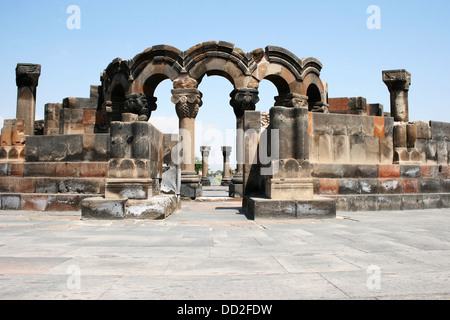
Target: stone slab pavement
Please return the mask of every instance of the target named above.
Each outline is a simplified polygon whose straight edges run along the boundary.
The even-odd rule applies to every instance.
[[[392,212],[358,212],[338,213],[337,219],[321,220],[248,220],[240,210],[240,201],[215,202],[186,202],[180,211],[163,221],[120,220],[116,221],[82,220],[79,212],[32,212],[0,211],[0,300],[35,300],[97,299],[181,300],[215,300],[382,299],[450,299],[450,209]]]

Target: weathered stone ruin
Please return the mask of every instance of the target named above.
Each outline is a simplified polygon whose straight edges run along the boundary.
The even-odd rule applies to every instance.
[[[208,185],[207,171],[210,146],[201,146],[204,168],[202,177],[195,172],[195,119],[203,103],[198,87],[204,76],[222,76],[230,81],[234,89],[230,94],[230,104],[236,116],[236,145],[223,147],[224,165],[223,185],[229,185],[229,196],[242,198],[243,209],[254,218],[274,218],[335,217],[337,211],[351,211],[402,210],[450,207],[450,181],[448,172],[450,124],[442,122],[409,122],[408,93],[412,76],[405,70],[382,71],[382,78],[390,95],[390,109],[388,113],[380,103],[370,103],[363,97],[328,98],[327,84],[320,79],[322,63],[314,58],[299,58],[284,48],[272,46],[246,53],[228,42],[204,42],[184,51],[165,45],[151,47],[129,60],[114,59],[102,73],[100,85],[91,86],[90,98],[66,98],[60,103],[45,104],[45,121],[35,121],[36,97],[41,65],[17,64],[16,75],[18,90],[16,119],[6,120],[1,133],[0,160],[0,197],[2,210],[35,210],[40,211],[81,210],[83,218],[134,219],[163,219],[179,208],[182,198],[194,199],[202,195],[202,186]],[[164,134],[152,122],[151,114],[157,109],[156,87],[164,80],[173,82],[172,101],[179,119],[179,135]],[[259,83],[265,79],[271,81],[279,91],[268,114],[257,111]],[[234,174],[230,174],[229,159],[232,148],[236,150],[237,167]]]

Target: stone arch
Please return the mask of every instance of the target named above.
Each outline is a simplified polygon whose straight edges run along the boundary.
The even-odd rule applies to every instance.
[[[221,41],[208,41],[194,46],[182,53],[184,69],[190,77],[196,80],[199,85],[205,75],[210,76],[221,76],[230,81],[234,88],[257,88],[258,82],[251,77],[251,73],[256,69],[256,62],[253,53],[246,53],[242,50],[235,47],[232,43]]]
[[[308,87],[306,94],[307,97],[308,95],[308,110],[311,111],[312,111],[316,103],[322,102],[322,97],[320,91],[317,86],[318,85],[312,84],[311,83]]]

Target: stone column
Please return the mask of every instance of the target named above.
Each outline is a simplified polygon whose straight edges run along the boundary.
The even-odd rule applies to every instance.
[[[242,197],[243,193],[243,176],[245,159],[244,158],[244,130],[243,119],[245,111],[252,111],[256,109],[256,105],[259,101],[258,93],[259,94],[257,89],[250,88],[234,89],[230,95],[231,99],[230,104],[233,108],[236,118],[236,158],[237,162],[236,173],[232,178],[229,190],[229,194],[231,197],[238,196]]]
[[[222,178],[222,186],[227,186],[231,184],[230,167],[229,163],[229,159],[232,149],[232,147],[227,146],[223,146],[222,149],[223,156],[224,158],[224,162]]]
[[[202,186],[210,186],[211,184],[210,180],[208,176],[209,170],[209,160],[208,162],[211,149],[211,147],[209,146],[201,146],[200,149],[202,156],[202,177],[201,182]]]
[[[269,135],[274,135],[276,129],[279,137],[278,141],[269,140],[270,154],[276,154],[274,148],[278,148],[278,159],[271,160],[271,173],[266,181],[265,193],[268,198],[281,200],[290,199],[313,199],[313,180],[311,176],[312,167],[309,162],[309,140],[308,97],[297,94],[291,93],[286,95],[275,97],[275,107],[270,109],[270,116]]]
[[[18,87],[17,108],[16,118],[24,120],[25,126],[25,135],[34,135],[35,110],[36,108],[36,90],[41,72],[41,66],[36,64],[18,64],[16,68],[16,83]]]
[[[176,111],[179,118],[179,126],[181,141],[181,171],[181,197],[195,198],[201,194],[201,188],[200,179],[196,173],[195,168],[195,119],[202,104],[202,93],[197,89],[191,88],[172,89],[172,101],[176,106]]]
[[[386,85],[390,93],[391,111],[391,115],[394,119],[394,121],[403,122],[409,122],[408,101],[408,95],[409,87],[411,83],[411,74],[405,70],[401,69],[402,70],[391,70],[383,71],[383,81]]]

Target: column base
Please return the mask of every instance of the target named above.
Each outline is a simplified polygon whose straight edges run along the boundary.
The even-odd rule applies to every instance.
[[[229,197],[240,198],[244,197],[243,196],[243,184],[237,184],[233,183],[229,185]]]
[[[313,186],[313,179],[270,179],[266,185],[266,196],[270,199],[284,200],[301,199],[312,199],[314,195]]]
[[[201,185],[204,186],[211,186],[211,182],[209,178],[202,178],[201,181]]]
[[[193,200],[197,198],[202,196],[202,184],[200,183],[184,183],[182,182],[180,190],[180,194],[181,198],[189,198]]]
[[[105,199],[147,199],[152,196],[152,179],[107,179],[105,189]]]

